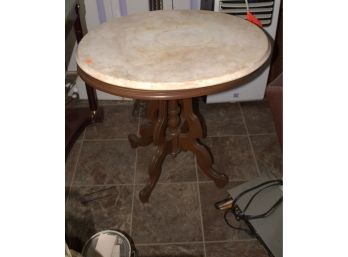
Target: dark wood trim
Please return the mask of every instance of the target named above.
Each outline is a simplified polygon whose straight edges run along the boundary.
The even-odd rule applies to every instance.
[[[274,122],[279,142],[282,148],[283,146],[283,4],[281,3],[279,15],[278,20],[278,24],[274,46],[274,50],[268,80],[268,84],[266,88],[265,96],[267,99],[272,112]]]
[[[258,75],[264,69],[268,62],[267,62],[256,70],[250,74],[234,81],[216,85],[193,89],[173,90],[162,91],[150,90],[146,90],[127,88],[114,85],[98,80],[84,72],[78,65],[77,70],[80,77],[89,85],[93,87],[98,90],[111,94],[123,97],[129,97],[134,99],[149,100],[161,100],[182,99],[202,96],[227,90],[240,86],[245,83],[249,81]]]
[[[79,12],[79,8],[80,8],[78,4],[75,7],[76,17],[74,25],[75,35],[76,35],[77,43],[79,43],[82,39],[84,35],[83,36],[83,32],[81,24]]]
[[[88,97],[89,104],[89,108],[72,108],[66,107],[65,112],[65,154],[66,160],[73,145],[86,127],[91,124],[97,122],[102,122],[104,115],[103,109],[98,107],[98,103],[97,96],[95,88],[86,85],[86,89]],[[84,36],[79,13],[79,4],[76,4],[75,8],[75,12],[74,16],[70,15],[74,18],[73,25],[77,42],[78,44]],[[70,22],[70,27],[71,25],[71,19]],[[67,30],[67,24],[66,27]]]
[[[265,95],[272,112],[274,124],[276,129],[278,140],[282,148],[283,146],[283,78],[282,73],[267,86]]]
[[[268,83],[272,82],[275,79],[283,72],[283,10],[282,3],[281,3],[278,20],[276,35],[276,37],[274,41],[274,45],[273,49],[272,58],[269,75],[268,78]]]
[[[75,25],[76,14],[72,15],[70,15],[69,18],[70,19],[66,21],[65,26],[65,38],[67,38],[70,32]]]

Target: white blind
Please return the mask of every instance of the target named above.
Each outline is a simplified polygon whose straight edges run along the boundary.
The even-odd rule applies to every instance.
[[[254,15],[256,17],[260,20],[263,26],[267,26],[271,24],[273,12],[274,0],[248,0],[249,9]],[[246,7],[245,0],[219,0],[219,12],[221,12],[237,16],[246,19]]]

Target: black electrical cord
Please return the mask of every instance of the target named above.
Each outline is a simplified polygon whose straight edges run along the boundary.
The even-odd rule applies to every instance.
[[[260,184],[242,192],[236,198],[233,202],[232,207],[232,211],[235,208],[237,200],[246,193],[263,186],[271,183],[271,185],[264,187],[259,190],[254,194],[252,196],[249,200],[243,211],[243,212],[238,213],[234,212],[236,216],[240,219],[248,219],[246,220],[261,218],[265,217],[272,213],[276,208],[282,201],[283,197],[280,197],[274,205],[268,210],[263,213],[255,215],[246,215],[244,214],[247,209],[254,198],[261,192],[267,188],[278,185],[282,185],[283,184],[282,180],[271,180],[273,181],[268,181]]]
[[[280,197],[274,205],[267,211],[261,214],[255,215],[247,215],[243,214],[239,215],[240,217],[240,218],[249,220],[254,219],[262,218],[266,217],[274,211],[278,205],[282,202],[283,198],[284,197]]]
[[[265,185],[276,182],[278,183],[273,185],[281,185],[283,184],[282,180],[269,180],[271,181],[267,181],[257,185],[242,192],[235,198],[232,204],[232,209],[233,207],[240,197],[249,192],[253,190],[263,186],[264,185]]]
[[[248,219],[253,219],[265,217],[267,216],[274,211],[277,206],[281,203],[282,199],[282,197],[279,199],[278,199],[276,203],[267,211],[261,214],[257,215],[247,215],[243,214],[244,217]],[[253,199],[260,193],[267,188],[274,187],[272,186],[280,185],[280,183],[278,182],[275,183],[270,185],[262,188],[255,193],[249,200],[243,211],[243,213],[245,213],[247,209],[250,205]]]
[[[225,211],[224,216],[224,220],[227,225],[234,229],[235,229],[247,232],[247,233],[251,235],[254,233],[250,230],[242,227],[237,227],[233,225],[228,221],[227,216],[230,213],[235,214],[232,211],[232,209],[227,209],[229,210]]]
[[[272,184],[266,187],[264,187],[260,189],[250,198],[243,211],[245,214],[245,212],[251,203],[254,198],[261,192],[265,189],[271,187],[275,185],[278,185],[278,183],[276,184]]]
[[[253,234],[253,232],[252,231],[241,227],[237,227],[233,225],[228,221],[227,216],[230,213],[234,214],[235,219],[239,221],[241,219],[245,221],[246,222],[251,219],[263,218],[271,214],[282,201],[283,197],[280,197],[274,205],[269,209],[263,213],[255,215],[246,215],[244,214],[247,209],[250,205],[253,199],[261,192],[267,188],[278,185],[283,185],[283,181],[281,180],[270,180],[257,185],[242,192],[232,201],[232,207],[225,211],[224,216],[224,220],[227,225],[234,229],[241,230],[246,232],[249,234]],[[236,202],[245,194],[251,191],[268,184],[271,184],[267,186],[262,188],[252,195],[247,204],[244,208],[243,212],[237,207]],[[222,203],[232,200],[230,197],[218,202],[214,204],[216,209],[220,209],[219,206]]]

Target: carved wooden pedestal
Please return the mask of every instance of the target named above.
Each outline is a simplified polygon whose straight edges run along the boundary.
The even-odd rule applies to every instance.
[[[153,142],[157,147],[155,154],[149,166],[149,179],[146,185],[140,192],[139,197],[142,202],[147,202],[160,176],[163,162],[166,156],[170,154],[175,157],[181,151],[185,151],[189,150],[195,154],[199,166],[204,173],[213,180],[218,187],[224,187],[228,181],[227,175],[218,173],[212,168],[213,160],[207,148],[198,141],[203,137],[203,131],[200,121],[193,111],[192,104],[192,98],[180,100],[167,100],[149,101],[147,106],[146,119],[140,129],[140,137],[133,134],[129,135],[128,137],[132,147],[135,148],[139,146],[147,146]]]

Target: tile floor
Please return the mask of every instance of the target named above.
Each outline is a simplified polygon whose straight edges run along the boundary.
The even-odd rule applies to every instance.
[[[208,133],[203,142],[210,147],[215,163],[215,169],[229,175],[230,183],[223,189],[219,189],[198,169],[194,156],[189,152],[181,153],[174,159],[169,156],[165,160],[161,177],[158,184],[153,192],[149,203],[143,204],[138,200],[138,194],[147,179],[147,166],[155,148],[151,146],[132,150],[127,140],[128,131],[137,132],[142,116],[141,110],[132,116],[132,103],[112,101],[101,101],[105,114],[104,122],[87,128],[74,146],[66,163],[66,238],[74,250],[80,250],[84,242],[93,234],[103,229],[116,229],[124,231],[132,237],[141,257],[257,257],[268,256],[258,241],[244,232],[231,229],[223,222],[223,213],[215,209],[213,203],[227,196],[227,189],[256,176],[282,177],[282,152],[277,140],[270,110],[266,102],[208,104],[200,103],[200,111],[204,118]],[[82,102],[78,106],[86,104]]]

